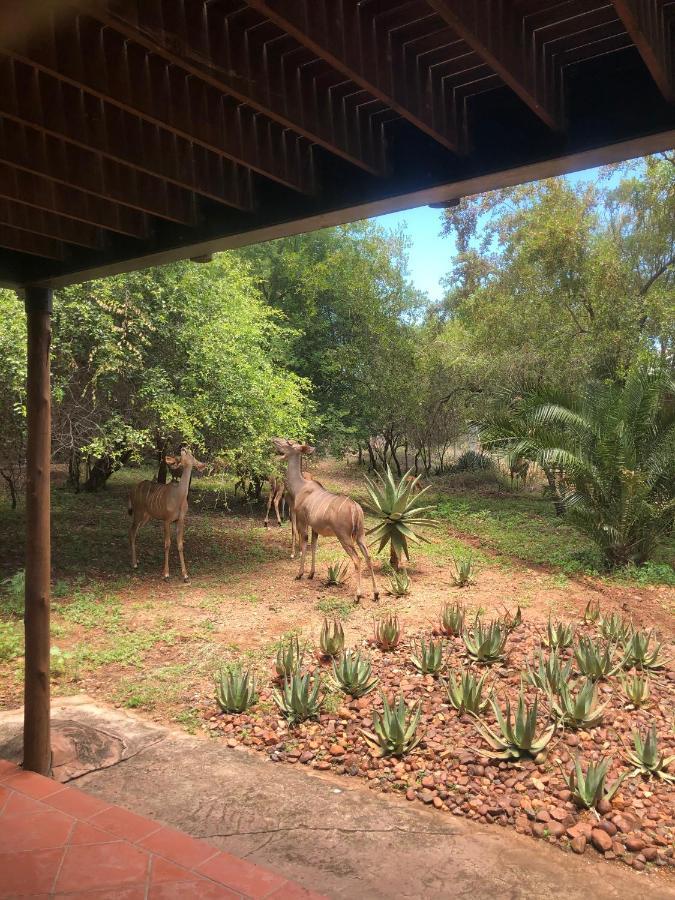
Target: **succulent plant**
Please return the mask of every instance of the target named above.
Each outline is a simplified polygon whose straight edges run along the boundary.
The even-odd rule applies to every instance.
[[[379,748],[382,756],[402,756],[413,750],[421,740],[421,736],[416,735],[421,716],[421,703],[409,708],[401,695],[396,703],[390,706],[386,697],[382,694],[383,711],[381,715],[377,711],[373,711],[373,732],[361,732],[369,745]]]
[[[631,624],[625,620],[617,613],[613,613],[607,617],[601,617],[599,621],[599,630],[601,635],[609,642],[623,644],[627,641],[632,629]]]
[[[616,661],[616,645],[606,644],[602,647],[591,639],[581,636],[574,650],[575,659],[581,673],[594,680],[606,678],[616,673],[621,667],[621,661]]]
[[[659,752],[656,726],[652,725],[644,737],[636,730],[633,735],[634,751],[629,751],[626,757],[627,761],[636,767],[630,775],[646,775],[650,777],[655,776],[664,781],[675,783],[675,775],[668,772],[669,767],[675,760],[675,755],[668,757]]]
[[[600,605],[598,600],[591,599],[588,602],[584,610],[583,619],[584,624],[589,625],[595,624],[598,620],[600,616]]]
[[[343,651],[345,641],[343,628],[339,620],[336,617],[331,620],[324,618],[320,636],[320,648],[321,654],[325,657],[335,658]]]
[[[460,602],[446,603],[441,610],[439,627],[442,634],[448,637],[460,636],[464,628],[465,616],[465,608]]]
[[[290,677],[284,679],[280,690],[274,690],[273,698],[283,715],[292,723],[302,722],[319,714],[323,700],[320,695],[321,681],[319,677],[315,677],[310,681],[310,675],[295,674]]]
[[[421,638],[419,653],[411,656],[411,660],[416,669],[422,674],[426,674],[437,675],[443,666],[443,644],[441,640],[435,642],[431,639],[427,645]]]
[[[562,770],[562,774],[574,801],[579,805],[589,809],[596,808],[601,800],[611,801],[628,773],[625,773],[610,785],[605,784],[611,760],[603,757],[597,764],[590,762],[585,773],[582,769],[580,759],[576,755],[573,769],[569,774]]]
[[[636,674],[629,677],[621,677],[621,682],[624,693],[632,705],[636,708],[643,706],[648,701],[650,694],[649,680],[648,676]]]
[[[561,721],[573,728],[592,728],[601,721],[607,704],[597,705],[597,688],[594,681],[587,679],[581,688],[574,694],[567,683],[563,682],[556,693],[549,693],[552,713]]]
[[[497,619],[486,626],[477,619],[472,627],[462,632],[462,637],[468,653],[471,658],[480,663],[489,664],[503,659],[505,647],[509,634],[502,624]]]
[[[393,650],[398,646],[401,636],[401,629],[396,614],[389,614],[374,623],[374,641],[379,648],[384,651],[389,651]]]
[[[281,645],[277,651],[276,660],[276,673],[279,678],[287,678],[296,674],[300,671],[304,657],[305,647],[300,648],[298,636],[292,635],[287,642]]]
[[[372,668],[370,661],[361,657],[359,652],[348,650],[342,653],[338,660],[334,660],[333,665],[334,680],[340,689],[354,698],[359,698],[369,693],[377,684],[380,679],[371,677]]]
[[[648,631],[635,628],[627,637],[623,643],[624,657],[622,664],[624,668],[635,668],[643,670],[649,670],[661,668],[666,664],[661,655],[661,643],[650,649],[653,634],[653,630]]]
[[[389,576],[389,592],[395,596],[405,596],[410,593],[411,580],[406,570],[402,569],[397,571],[393,570]]]
[[[541,689],[548,693],[557,693],[561,685],[566,684],[570,677],[572,665],[571,660],[563,665],[555,648],[546,658],[539,651],[538,660],[538,667],[532,670],[527,663],[527,678],[535,688]]]
[[[232,668],[223,667],[221,671],[215,678],[216,700],[221,710],[227,713],[239,713],[243,712],[257,701],[256,683],[254,674],[248,670],[244,672],[239,665]]]
[[[522,612],[520,606],[518,605],[515,613],[513,615],[507,610],[501,620],[504,627],[507,631],[510,634],[520,626],[522,622]]]
[[[559,622],[554,624],[549,617],[546,635],[542,640],[545,646],[551,649],[564,649],[572,645],[574,637],[574,628],[572,624]]]
[[[528,705],[521,688],[516,712],[513,721],[510,700],[506,699],[506,711],[504,715],[497,701],[492,698],[491,702],[501,734],[497,734],[481,722],[476,722],[477,729],[492,749],[488,751],[479,750],[480,755],[490,758],[510,760],[526,756],[535,757],[543,751],[551,740],[556,726],[552,724],[537,736],[538,701],[536,697],[532,705]]]
[[[326,585],[331,586],[337,586],[344,583],[348,574],[349,566],[349,562],[340,562],[338,561],[328,566]]]
[[[480,679],[469,670],[464,669],[459,672],[459,679],[451,672],[445,684],[448,701],[460,714],[467,712],[479,715],[485,708],[490,698],[483,696],[484,683],[487,677],[487,671]]]
[[[467,556],[459,557],[452,556],[452,563],[453,569],[451,576],[454,584],[458,587],[464,587],[473,583],[473,572],[474,570],[472,554],[470,552]]]

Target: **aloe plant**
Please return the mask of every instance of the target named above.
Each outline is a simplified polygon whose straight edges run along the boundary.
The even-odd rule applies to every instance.
[[[597,686],[591,679],[587,679],[581,688],[574,693],[567,683],[563,682],[556,693],[549,693],[552,713],[561,721],[573,728],[591,728],[597,725],[602,720],[607,704],[599,705],[597,701]]]
[[[396,703],[390,706],[385,695],[382,695],[383,707],[382,715],[377,711],[373,711],[373,732],[361,731],[364,737],[370,746],[379,748],[381,756],[402,756],[413,750],[419,743],[421,739],[417,732],[421,716],[421,703],[409,708],[401,695]]]
[[[668,772],[669,767],[675,760],[675,755],[667,757],[659,751],[656,726],[652,725],[643,738],[639,731],[634,732],[633,737],[634,751],[629,751],[626,757],[627,761],[636,767],[630,775],[646,775],[650,777],[655,776],[667,782],[675,783],[675,775]]]
[[[330,619],[324,618],[320,636],[320,648],[321,654],[325,657],[335,658],[343,651],[345,640],[343,627],[337,618]]]
[[[378,677],[371,677],[372,669],[370,661],[361,657],[359,652],[348,650],[343,652],[339,659],[333,661],[333,670],[334,680],[340,689],[354,698],[362,697],[372,691],[379,681]]]
[[[374,627],[374,641],[379,648],[384,651],[389,651],[393,650],[398,646],[401,636],[401,629],[396,614],[390,614],[375,622]]]
[[[606,644],[602,647],[591,639],[581,636],[574,650],[574,655],[579,669],[582,674],[594,680],[607,678],[616,673],[621,667],[621,661],[616,659],[616,645]]]
[[[477,715],[485,709],[490,698],[483,696],[484,683],[487,677],[487,672],[479,678],[469,670],[464,669],[459,672],[459,679],[451,672],[445,684],[448,701],[460,714],[467,712]]]
[[[256,683],[254,674],[248,670],[243,672],[240,666],[228,669],[224,667],[215,678],[216,700],[221,710],[227,713],[242,713],[257,701]]]
[[[284,679],[281,689],[274,691],[273,698],[283,715],[293,724],[318,716],[324,698],[320,695],[321,683],[320,677],[316,677],[310,680],[310,675],[303,675],[295,674],[290,677]]]
[[[348,574],[349,566],[349,562],[336,562],[328,566],[328,569],[326,583],[327,586],[338,586],[344,583]]]
[[[644,670],[652,670],[661,668],[666,664],[661,655],[662,643],[657,643],[655,647],[650,648],[654,630],[649,631],[634,629],[623,643],[624,657],[622,664],[624,668],[634,668]]]
[[[627,641],[632,629],[630,623],[625,620],[617,613],[613,613],[607,617],[601,617],[599,621],[599,629],[600,633],[608,642],[612,643],[623,644]]]
[[[621,684],[625,695],[630,702],[636,709],[646,704],[650,696],[649,677],[642,675],[636,674],[631,677],[621,677]]]
[[[572,624],[559,622],[554,624],[549,617],[546,635],[543,639],[544,645],[550,649],[565,649],[572,644],[574,637],[574,628]]]
[[[572,665],[571,660],[563,665],[557,652],[554,648],[548,656],[544,657],[540,650],[538,657],[538,665],[536,669],[531,669],[528,662],[526,666],[528,679],[535,688],[541,689],[548,693],[557,693],[562,685],[567,683],[570,677]]]
[[[467,556],[461,557],[452,556],[452,563],[453,569],[451,576],[454,584],[458,587],[464,587],[473,583],[473,558],[471,552]]]
[[[411,581],[407,571],[403,570],[393,570],[389,577],[389,592],[395,596],[405,596],[410,593]]]
[[[416,669],[422,674],[438,675],[443,665],[443,645],[442,641],[435,642],[431,639],[427,645],[421,638],[419,653],[411,656],[411,660]]]
[[[428,538],[418,532],[422,528],[435,527],[436,523],[429,516],[435,505],[427,503],[424,495],[429,489],[416,490],[420,477],[413,478],[408,470],[397,483],[388,466],[385,475],[377,474],[378,484],[366,479],[367,488],[370,500],[368,507],[369,511],[379,522],[366,533],[373,535],[378,544],[378,553],[388,545],[390,546],[390,564],[397,570],[403,558],[409,560],[409,542],[414,543],[428,542]]]
[[[296,674],[300,671],[305,651],[305,646],[301,649],[297,635],[292,635],[285,644],[282,644],[277,651],[276,660],[276,673],[279,678],[287,678]]]
[[[590,809],[596,808],[602,799],[610,802],[629,773],[625,773],[610,785],[605,784],[611,760],[604,758],[597,763],[590,762],[587,767],[586,772],[583,771],[579,757],[576,755],[573,770],[568,774],[562,769],[563,777],[577,805]]]
[[[588,602],[584,610],[583,619],[584,624],[588,625],[592,625],[596,623],[600,616],[600,605],[598,600],[591,599]]]
[[[507,697],[505,714],[493,698],[491,704],[496,717],[500,733],[496,733],[480,721],[475,723],[479,732],[491,748],[491,751],[478,751],[480,755],[490,758],[509,760],[527,756],[535,757],[542,753],[552,738],[556,725],[551,725],[537,736],[538,712],[538,701],[536,697],[532,705],[528,705],[521,689],[515,715],[513,719],[510,702]]]
[[[441,632],[448,637],[460,636],[464,628],[465,618],[465,608],[460,602],[446,603],[441,610],[439,627]]]
[[[503,659],[507,639],[509,633],[497,619],[486,626],[477,619],[472,627],[463,631],[462,637],[468,653],[471,658],[480,663],[490,664]]]

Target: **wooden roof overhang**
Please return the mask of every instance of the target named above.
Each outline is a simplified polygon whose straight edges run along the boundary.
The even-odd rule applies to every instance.
[[[440,203],[470,193],[675,146],[675,0],[102,0],[95,2],[4,0],[0,7],[0,284],[56,286],[424,203]],[[41,12],[32,29],[17,28],[18,7]]]

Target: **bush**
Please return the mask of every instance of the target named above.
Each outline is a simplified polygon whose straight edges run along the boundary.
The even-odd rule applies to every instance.
[[[481,452],[472,450],[468,450],[460,455],[450,470],[452,473],[471,472],[487,471],[495,469],[495,465],[493,460]]]

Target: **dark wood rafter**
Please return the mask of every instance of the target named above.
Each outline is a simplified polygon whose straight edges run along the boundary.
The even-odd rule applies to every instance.
[[[80,222],[49,212],[32,208],[28,205],[0,198],[0,223],[22,231],[29,232],[49,238],[92,249],[102,249],[105,239],[103,230],[92,225]]]
[[[123,206],[82,191],[24,171],[5,164],[0,161],[0,198],[17,201],[33,208],[51,213],[138,239],[146,239],[151,235],[147,216],[127,206]]]
[[[513,3],[502,0],[428,0],[429,4],[441,17],[501,78],[549,128],[562,130],[560,105],[553,79],[553,74],[543,58],[531,53],[534,45],[533,35],[527,33]]]
[[[385,35],[378,33],[377,24],[368,5],[357,0],[247,0],[248,5],[270,20],[304,46],[421,130],[449,149],[457,151],[461,143],[457,121],[458,110],[453,107],[451,96],[443,97],[444,102],[434,102],[434,93],[444,91],[441,80],[434,81],[431,71],[424,71],[419,79],[402,87],[395,74],[397,67],[403,64],[403,58],[392,58],[392,45]]]
[[[195,199],[193,194],[159,179],[40,132],[0,117],[0,160],[14,167],[125,205],[160,218],[183,224],[190,224],[196,221]]]
[[[663,0],[613,0],[614,7],[663,96],[670,102],[675,102],[675,4],[667,3]]]
[[[62,260],[65,256],[65,248],[61,241],[37,234],[24,231],[4,224],[0,224],[0,247],[35,256],[56,260]]]
[[[373,174],[385,174],[385,164],[381,124],[366,120],[341,100],[340,93],[315,75],[304,59],[287,47],[290,40],[270,23],[247,27],[240,16],[225,16],[222,7],[216,8],[202,0],[159,0],[152,4],[134,0],[114,4],[112,8],[94,7],[90,14],[129,39],[215,88],[353,164]],[[256,71],[256,61],[263,53],[266,64],[262,71]]]
[[[128,41],[125,36],[92,19],[82,16],[42,33],[39,41],[31,41],[29,46],[10,52],[12,57],[66,82],[176,135],[243,165],[292,189],[312,194],[316,187],[312,147],[308,141],[238,102],[143,47]]]

